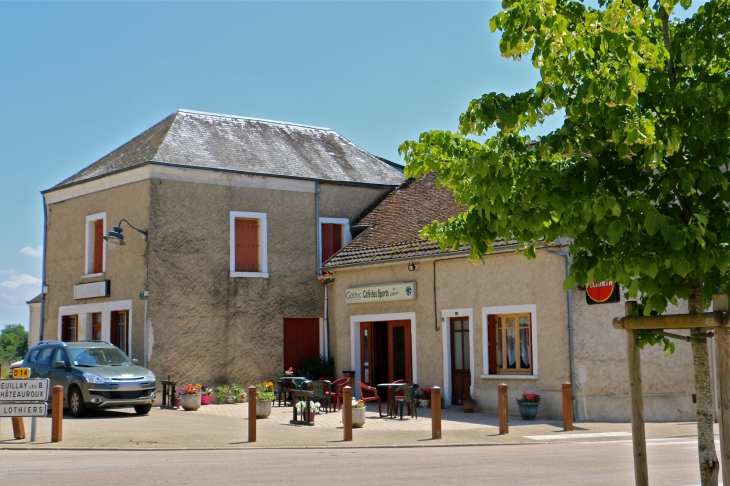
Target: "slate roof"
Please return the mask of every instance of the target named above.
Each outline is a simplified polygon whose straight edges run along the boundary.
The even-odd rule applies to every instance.
[[[42,294],[40,294],[38,295],[29,301],[26,302],[26,304],[39,303],[41,303],[42,298]]]
[[[442,254],[457,253],[453,250],[441,250],[436,243],[420,238],[419,233],[422,228],[436,220],[443,221],[464,211],[467,207],[456,204],[452,191],[445,189],[438,189],[435,184],[436,174],[431,173],[416,180],[409,180],[393,191],[377,206],[354,226],[370,226],[322,265],[325,268],[381,262],[397,259],[415,258]],[[470,248],[464,245],[457,252],[466,252]],[[503,241],[497,241],[494,246],[503,246]]]
[[[369,153],[330,129],[236,116],[213,114],[184,110],[179,110],[117,149],[55,186],[47,192],[148,164],[155,164],[226,171],[249,174],[331,182],[393,186],[400,185],[405,179],[398,165]]]

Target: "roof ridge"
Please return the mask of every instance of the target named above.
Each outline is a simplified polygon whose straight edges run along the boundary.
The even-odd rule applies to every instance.
[[[234,115],[215,113],[184,109],[180,108],[176,113],[192,114],[225,118],[247,120],[287,126],[293,126],[334,132],[334,130],[330,128],[289,122],[265,119],[238,115]]]

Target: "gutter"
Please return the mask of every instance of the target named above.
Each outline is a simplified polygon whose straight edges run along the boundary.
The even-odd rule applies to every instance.
[[[572,297],[572,288],[567,293],[568,326],[569,336],[569,355],[573,412],[573,420],[577,422],[579,418],[577,403],[577,388],[579,387],[576,382],[575,361],[574,336],[573,314]],[[566,276],[569,275],[572,263],[572,257],[568,252],[560,251],[550,250],[545,242],[543,241],[544,248],[548,253],[565,257],[566,259]]]

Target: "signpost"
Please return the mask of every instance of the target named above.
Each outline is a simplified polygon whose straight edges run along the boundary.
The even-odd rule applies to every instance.
[[[0,417],[11,417],[13,421],[14,435],[16,439],[24,439],[25,435],[22,417],[43,417],[47,416],[47,403],[49,392],[49,379],[30,378],[30,368],[14,368],[13,373],[13,379],[0,379]],[[32,429],[31,440],[34,440],[33,433]]]

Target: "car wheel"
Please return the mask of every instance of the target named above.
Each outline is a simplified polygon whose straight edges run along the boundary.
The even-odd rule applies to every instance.
[[[68,402],[70,411],[72,416],[77,417],[82,417],[86,414],[87,408],[84,402],[83,395],[81,391],[78,387],[74,387],[71,391],[68,398]]]
[[[135,411],[137,414],[144,415],[148,414],[152,407],[152,404],[147,404],[145,405],[140,405],[134,406]]]

